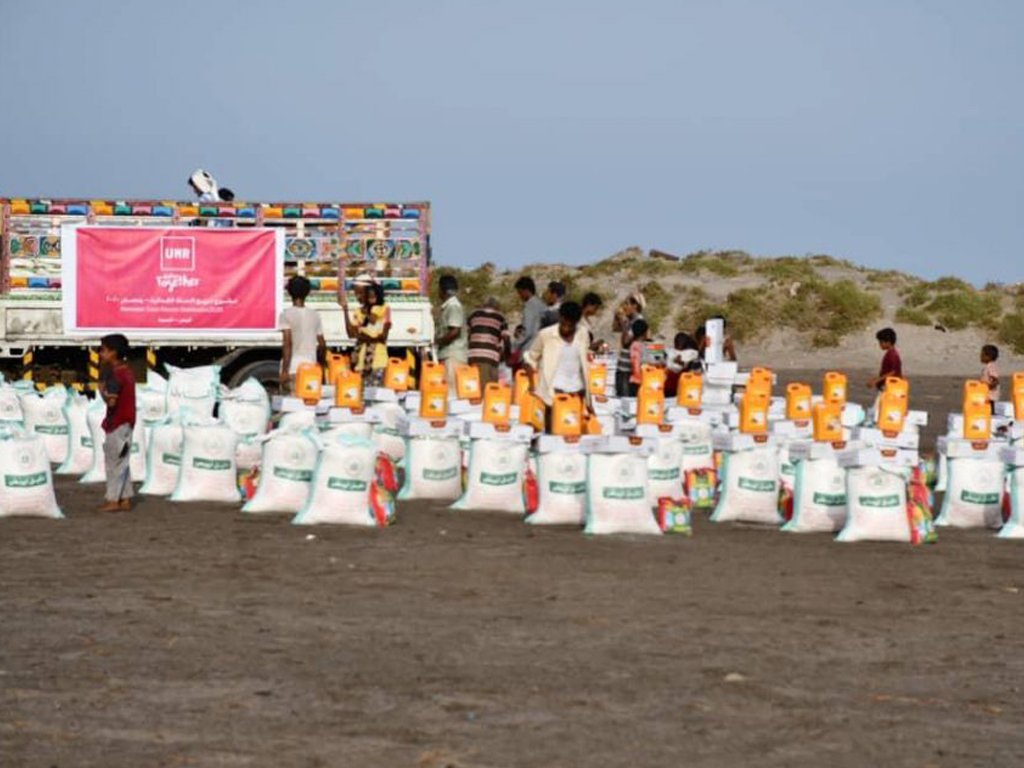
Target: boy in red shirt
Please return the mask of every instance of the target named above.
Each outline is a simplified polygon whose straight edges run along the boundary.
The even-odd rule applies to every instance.
[[[102,338],[99,354],[105,373],[98,392],[107,406],[106,416],[102,424],[106,437],[103,445],[106,471],[106,503],[100,507],[100,511],[130,510],[133,491],[130,474],[130,451],[136,415],[136,399],[134,374],[127,365],[128,341],[124,335],[112,334]]]
[[[880,347],[884,352],[878,376],[869,380],[866,386],[882,391],[884,387],[885,379],[891,377],[903,378],[901,357],[896,347],[897,338],[896,333],[892,328],[884,328],[875,335]]]

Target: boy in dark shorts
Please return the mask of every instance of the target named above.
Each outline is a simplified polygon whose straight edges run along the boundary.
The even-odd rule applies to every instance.
[[[102,338],[99,354],[104,373],[98,393],[108,407],[102,426],[106,435],[103,446],[106,472],[106,500],[100,511],[125,511],[131,509],[131,499],[134,494],[130,474],[130,453],[136,415],[136,398],[134,374],[127,364],[127,358],[129,345],[126,337],[120,334],[112,334]]]

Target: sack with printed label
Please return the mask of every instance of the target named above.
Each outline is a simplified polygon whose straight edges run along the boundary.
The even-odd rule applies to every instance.
[[[87,417],[88,411],[92,401],[85,397],[77,394],[67,398],[64,407],[65,417],[68,427],[68,447],[65,461],[54,471],[57,475],[82,475],[91,468],[93,461],[93,449],[92,438]]]
[[[5,383],[0,386],[0,428],[24,428],[24,420],[19,391],[12,386]]]
[[[407,440],[405,456],[405,480],[398,497],[401,500],[414,499],[429,499],[453,501],[461,495],[463,486],[460,442],[457,437],[418,437]]]
[[[69,427],[64,410],[64,405],[67,399],[67,390],[62,385],[48,389],[44,394],[25,393],[20,397],[24,418],[24,424],[26,432],[37,434],[42,438],[45,449],[51,463],[61,464],[67,459]]]
[[[596,535],[622,533],[660,534],[661,530],[648,501],[647,459],[632,453],[619,454],[592,454],[587,457],[587,492],[585,533]]]
[[[654,452],[647,458],[648,466],[648,478],[649,500],[652,507],[657,506],[661,497],[678,498],[683,494],[683,472],[682,468],[684,444],[677,440],[669,438],[658,438]]]
[[[560,453],[543,453],[538,456],[536,477],[537,497],[536,510],[525,519],[529,524],[582,526],[586,519],[587,458],[583,453]]]
[[[145,444],[147,431],[142,422],[138,419],[133,427],[132,440],[130,447],[129,467],[130,475],[131,482],[144,482],[146,475],[146,457]]]
[[[106,406],[102,400],[96,399],[89,405],[86,415],[87,426],[92,448],[92,461],[90,467],[80,479],[79,483],[101,483],[106,481],[104,446],[104,442],[106,435],[102,427],[106,414]]]
[[[466,509],[500,511],[523,515],[525,511],[522,493],[523,477],[527,459],[527,445],[506,440],[476,439],[471,442],[467,471],[467,481],[464,494],[452,505],[452,509]]]
[[[62,519],[63,515],[57,504],[53,487],[50,463],[43,438],[38,435],[28,434],[23,435],[1,434],[0,439],[0,517],[11,516],[29,516]]]
[[[319,448],[306,431],[297,432],[277,430],[268,437],[263,445],[260,482],[253,498],[245,504],[242,511],[248,513],[298,513],[304,506],[307,500],[318,458]]]
[[[237,388],[228,390],[219,407],[219,418],[241,438],[251,438],[263,435],[268,431],[271,411],[269,398],[265,388],[255,378],[249,378]]]
[[[136,396],[137,418],[142,421],[144,425],[153,425],[161,422],[167,417],[167,394],[166,389],[158,389],[145,385],[137,387]]]
[[[216,365],[183,368],[167,365],[168,376],[167,385],[167,414],[172,415],[180,413],[196,420],[212,418],[216,405],[219,392],[220,367]]]
[[[938,526],[948,526],[960,528],[999,528],[1002,524],[1001,503],[1005,480],[1005,467],[1001,461],[969,458],[949,458],[947,486],[939,516],[934,523]]]
[[[998,538],[1013,539],[1024,539],[1024,467],[1008,467],[1007,479],[1008,514],[1004,523],[998,534]]]
[[[712,438],[712,431],[709,425],[697,420],[690,419],[676,424],[677,437],[682,444],[682,463],[681,468],[684,472],[702,469],[716,469]]]
[[[379,451],[386,453],[394,462],[400,462],[404,459],[405,451],[405,439],[398,434],[398,420],[404,417],[405,411],[400,405],[393,403],[381,403],[374,407],[381,417],[380,422],[373,426],[372,441]]]
[[[318,456],[317,463],[307,500],[293,520],[294,524],[305,525],[327,523],[374,527],[384,524],[374,509],[371,499],[377,476],[377,452],[372,443],[367,440],[343,436],[324,445]]]
[[[911,536],[906,514],[907,496],[906,473],[898,469],[883,467],[860,467],[847,470],[846,490],[847,502],[847,516],[845,525],[836,538],[837,541],[848,542],[864,540],[910,542]]]
[[[181,464],[182,448],[184,433],[180,418],[172,417],[151,427],[146,455],[146,478],[139,492],[146,495],[170,496],[176,487]]]
[[[235,459],[237,436],[229,427],[218,422],[207,421],[202,423],[186,423],[183,428],[184,433],[180,471],[175,489],[170,500],[177,502],[197,501],[235,503],[241,501],[237,483],[237,470]]]
[[[688,536],[692,536],[691,506],[687,498],[675,499],[664,497],[658,499],[657,508],[657,519],[660,529],[665,533],[681,534]]]
[[[826,532],[833,533],[839,531],[845,523],[847,511],[846,484],[846,470],[840,467],[836,459],[829,457],[817,459],[806,459],[797,463],[793,496],[792,518],[782,529],[788,532]]]
[[[778,455],[775,448],[767,446],[724,454],[721,467],[721,492],[716,508],[710,519],[716,522],[734,521],[778,525],[783,522],[778,509],[779,484]]]

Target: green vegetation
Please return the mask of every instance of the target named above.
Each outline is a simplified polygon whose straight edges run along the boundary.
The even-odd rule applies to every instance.
[[[1016,354],[1024,354],[1024,314],[1018,311],[1010,313],[1003,317],[998,329],[998,337],[1001,342],[1010,346]]]
[[[1001,301],[999,296],[979,292],[970,287],[958,291],[940,294],[934,297],[922,310],[926,312],[949,330],[961,330],[973,326],[992,328],[998,327],[1001,311]]]
[[[720,277],[727,278],[739,275],[743,268],[752,264],[755,260],[751,255],[741,251],[726,251],[718,252],[700,251],[687,256],[679,263],[678,268],[685,275],[696,275],[704,271]]]
[[[929,326],[933,324],[930,315],[923,310],[912,307],[904,306],[897,309],[895,316],[895,322],[919,326]]]
[[[812,281],[818,279],[819,275],[813,264],[808,259],[793,257],[780,257],[780,258],[760,260],[754,268],[756,273],[767,277],[776,282],[785,282]]]

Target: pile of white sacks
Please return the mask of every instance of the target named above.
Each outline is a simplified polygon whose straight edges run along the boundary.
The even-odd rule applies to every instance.
[[[167,380],[151,373],[146,383],[137,387],[137,419],[130,460],[131,477],[143,495],[164,496],[176,502],[219,502],[238,505],[244,501],[246,481],[259,476],[258,490],[244,505],[243,511],[292,513],[296,523],[332,522],[368,526],[387,526],[393,517],[391,458],[399,458],[405,446],[379,418],[351,424],[318,424],[313,411],[286,415],[272,430],[270,402],[265,389],[253,379],[232,390],[221,386],[216,365],[186,369],[170,368]],[[80,476],[81,483],[105,482],[102,423],[106,409],[103,402],[57,385],[38,393],[30,382],[0,385],[0,463],[0,515],[62,516],[55,499],[51,473]]]

